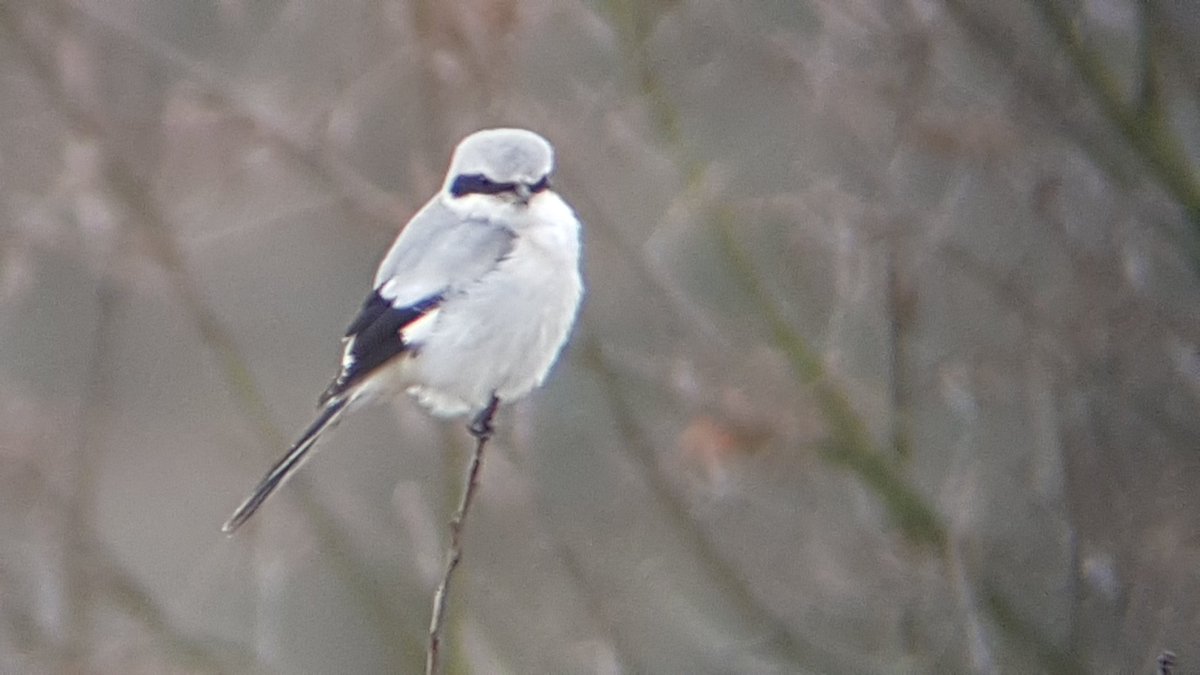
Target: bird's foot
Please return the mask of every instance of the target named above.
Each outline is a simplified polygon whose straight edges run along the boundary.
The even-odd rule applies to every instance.
[[[485,441],[491,437],[494,431],[493,420],[499,404],[499,398],[493,395],[487,407],[485,408],[476,416],[468,427],[469,432],[478,440]]]

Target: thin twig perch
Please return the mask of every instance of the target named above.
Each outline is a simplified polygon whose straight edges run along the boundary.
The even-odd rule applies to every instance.
[[[476,446],[469,465],[467,477],[459,506],[450,522],[450,540],[447,552],[446,564],[442,578],[434,595],[427,652],[426,675],[436,675],[439,671],[440,652],[449,589],[453,574],[462,559],[462,536],[467,515],[476,493],[484,449],[493,432],[492,421],[499,403],[498,397],[493,396],[489,404],[474,420],[469,429],[476,440]]]

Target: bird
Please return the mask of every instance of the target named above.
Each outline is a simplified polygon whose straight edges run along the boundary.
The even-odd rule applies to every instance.
[[[369,294],[344,334],[340,371],[319,398],[318,414],[221,528],[230,535],[250,518],[264,502],[302,464],[323,433],[351,411],[370,401],[407,394],[437,417],[471,416],[470,431],[478,438],[492,435],[492,419],[499,405],[519,400],[542,384],[570,336],[585,291],[580,270],[581,224],[572,207],[550,187],[555,163],[554,147],[537,132],[516,128],[494,128],[472,132],[455,147],[442,188],[408,222],[380,263]]]

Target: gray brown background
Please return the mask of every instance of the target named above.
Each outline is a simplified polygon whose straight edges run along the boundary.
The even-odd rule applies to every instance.
[[[756,0],[752,1],[0,0],[0,671],[16,673],[386,673],[420,668],[430,597],[469,439],[461,425],[433,422],[406,400],[365,412],[340,426],[314,461],[233,540],[217,528],[307,417],[337,363],[338,340],[396,229],[437,188],[454,142],[476,128],[509,123],[538,129],[559,147],[558,187],[585,220],[587,300],[576,335],[545,389],[500,416],[450,621],[453,673],[1150,672],[1161,649],[1177,651],[1181,672],[1200,672],[1200,420],[1200,47],[1200,5],[1183,0]]]

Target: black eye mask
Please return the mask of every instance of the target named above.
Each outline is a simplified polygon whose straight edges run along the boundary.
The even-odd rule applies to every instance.
[[[456,177],[450,188],[451,193],[455,198],[470,194],[488,194],[493,195],[507,193],[516,193],[518,184],[511,182],[495,182],[480,174],[464,174]],[[548,176],[544,176],[536,183],[529,185],[530,192],[535,194],[548,189],[550,185]]]

